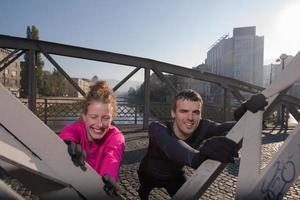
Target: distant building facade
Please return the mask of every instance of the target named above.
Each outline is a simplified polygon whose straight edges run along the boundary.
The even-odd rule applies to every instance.
[[[20,61],[21,60],[17,59],[16,60],[3,70],[0,74],[0,83],[2,84],[15,95],[18,97],[19,96],[20,82],[21,78],[20,73],[21,69],[20,65]],[[0,60],[3,60],[8,54],[9,56],[10,51],[5,49],[0,48]],[[1,68],[3,65],[0,66]]]
[[[233,29],[233,36],[230,38],[226,35],[222,37],[211,47],[207,53],[206,63],[210,69],[211,73],[215,73],[215,74],[229,77],[233,78],[253,84],[261,86],[263,85],[263,69],[264,47],[264,36],[256,36],[256,28],[254,25],[249,27],[242,27]],[[210,90],[211,94],[215,96],[217,101],[214,103],[221,103],[223,94],[223,91],[217,86],[211,85]]]
[[[211,103],[212,99],[209,97],[211,97],[210,92],[210,83],[208,82],[189,78],[189,88],[195,90],[200,93],[206,104],[207,102],[207,104]],[[203,63],[197,66],[192,68],[192,69],[201,71],[202,72],[210,72],[210,69],[208,65]]]
[[[272,81],[278,78],[278,77],[282,71],[289,63],[294,57],[295,56],[287,55],[286,54],[286,58],[279,63],[274,65],[273,63],[272,68]],[[289,90],[287,93],[288,94],[298,98],[300,98],[300,81],[298,81],[293,84],[293,85]]]
[[[80,88],[87,94],[89,90],[89,88],[92,83],[89,79],[73,78],[72,78],[75,83],[77,83]],[[83,97],[80,92],[75,89],[73,85],[69,84],[69,92],[68,96],[73,97]]]
[[[207,53],[207,58],[206,63],[210,68],[212,73],[220,75],[226,76],[237,79],[254,84],[258,85],[262,85],[263,60],[264,56],[264,36],[256,36],[256,29],[255,25],[250,27],[233,28],[233,37],[228,39],[228,35],[224,36],[214,45],[211,48]]]

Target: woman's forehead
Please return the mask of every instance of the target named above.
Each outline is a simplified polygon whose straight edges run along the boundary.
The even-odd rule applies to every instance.
[[[89,114],[94,113],[94,114],[105,113],[110,113],[112,110],[112,105],[108,103],[94,102],[93,102],[88,106],[88,110],[87,110]]]

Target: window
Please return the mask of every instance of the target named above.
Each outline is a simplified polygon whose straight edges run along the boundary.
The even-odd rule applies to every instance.
[[[11,73],[13,78],[14,77],[18,74],[17,73],[16,71],[12,71]]]

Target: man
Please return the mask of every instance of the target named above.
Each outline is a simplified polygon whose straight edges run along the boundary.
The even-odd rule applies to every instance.
[[[149,144],[147,153],[141,162],[138,172],[140,182],[139,195],[142,200],[147,199],[151,190],[155,187],[165,187],[170,196],[173,196],[184,183],[186,180],[182,167],[186,165],[195,169],[206,159],[213,159],[225,163],[234,162],[234,157],[238,157],[238,145],[233,141],[225,137],[225,134],[234,126],[236,122],[217,123],[209,120],[203,119],[201,115],[203,103],[201,96],[193,90],[186,90],[177,94],[171,112],[171,116],[173,119],[173,123],[162,124],[155,121],[149,125]],[[235,111],[235,115],[236,121],[248,110],[255,112],[259,110],[263,110],[267,103],[264,96],[260,94],[253,96]]]

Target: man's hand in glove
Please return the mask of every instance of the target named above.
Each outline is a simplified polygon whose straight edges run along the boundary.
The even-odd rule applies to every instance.
[[[238,144],[224,136],[214,136],[204,141],[199,148],[198,160],[202,163],[204,159],[211,159],[216,160],[223,163],[234,163],[234,157],[238,157]],[[200,162],[199,165],[201,164]]]
[[[268,104],[267,100],[266,102],[266,97],[262,94],[254,94],[256,95],[252,95],[250,99],[249,99],[243,103],[235,110],[234,115],[235,120],[238,121],[244,114],[248,110],[254,113],[255,113],[260,110],[263,111]]]
[[[266,102],[266,97],[262,94],[254,94],[256,95],[252,95],[251,98],[244,103],[247,110],[251,111],[251,112],[255,113],[260,110],[261,111],[263,111],[268,104],[267,100]]]
[[[107,174],[106,173],[103,177],[102,175],[102,179],[104,183],[104,188],[103,186],[104,191],[108,194],[106,195],[113,196],[119,196],[120,190],[120,188],[117,182],[113,180],[111,176]]]
[[[86,169],[85,162],[86,154],[84,150],[82,148],[80,144],[77,144],[73,142],[69,141],[65,141],[65,142],[68,146],[68,152],[71,157],[72,160],[75,166],[79,166],[84,172]]]

